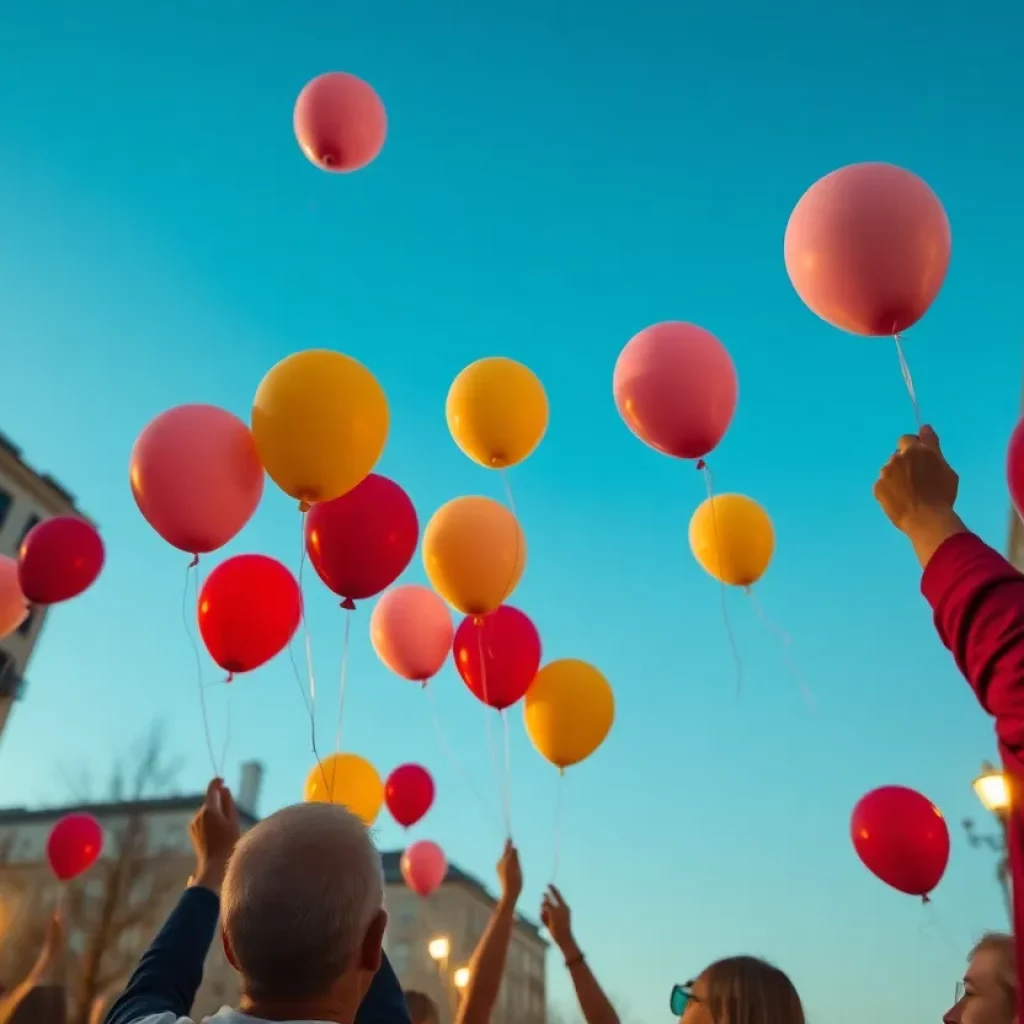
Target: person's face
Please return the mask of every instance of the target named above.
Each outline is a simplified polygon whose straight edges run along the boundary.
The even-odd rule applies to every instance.
[[[958,999],[943,1017],[943,1024],[1016,1024],[1016,1014],[1006,986],[1008,967],[1003,953],[996,949],[981,949],[972,958],[962,984],[958,989]]]
[[[715,1024],[708,1009],[707,1002],[708,993],[705,979],[701,977],[687,986],[692,994],[688,1001],[686,1006],[679,1018],[679,1024]]]

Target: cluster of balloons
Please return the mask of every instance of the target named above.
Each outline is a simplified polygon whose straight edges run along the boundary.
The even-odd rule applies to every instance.
[[[68,882],[87,871],[101,855],[104,836],[102,828],[96,819],[90,815],[76,812],[64,816],[52,828],[47,840],[46,855],[50,867],[58,882]]]
[[[32,605],[47,606],[70,600],[80,595],[96,581],[104,565],[105,553],[103,543],[96,528],[84,519],[72,516],[62,516],[45,520],[32,528],[22,542],[17,559],[0,554],[0,640],[12,634],[27,620]]]

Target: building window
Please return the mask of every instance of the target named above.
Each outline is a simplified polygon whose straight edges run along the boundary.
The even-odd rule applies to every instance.
[[[26,520],[23,528],[19,542],[19,547],[29,532],[37,525],[41,522],[41,516],[34,514]]]
[[[6,491],[0,488],[0,528],[1,530],[13,503],[12,496]]]

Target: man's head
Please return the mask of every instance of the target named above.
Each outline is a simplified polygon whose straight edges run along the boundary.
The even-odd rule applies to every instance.
[[[386,914],[383,908],[383,883],[380,859],[363,824],[343,807],[324,803],[306,803],[285,808],[259,823],[241,838],[230,861],[221,899],[225,953],[241,975],[244,1000],[252,1006],[276,1007],[328,1005],[355,1010],[380,964]]]
[[[1017,1002],[1014,941],[1010,934],[990,933],[982,938],[971,952],[968,967],[962,983],[958,985],[956,1001],[943,1017],[944,1024],[1014,1024],[1017,1019]]]
[[[412,1024],[438,1024],[439,1020],[438,1008],[432,999],[424,993],[413,990],[405,990],[404,995],[410,1018]]]

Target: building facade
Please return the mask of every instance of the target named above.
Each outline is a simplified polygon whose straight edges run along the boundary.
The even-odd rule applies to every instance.
[[[72,496],[51,476],[37,472],[23,459],[21,450],[0,433],[0,554],[16,557],[23,538],[37,523],[52,516],[81,515]],[[0,640],[0,735],[6,725],[14,701],[23,693],[26,669],[45,622],[46,609],[36,606],[14,634]]]
[[[384,947],[404,988],[422,991],[431,997],[439,1007],[442,1024],[453,1021],[460,994],[461,973],[466,967],[497,903],[480,881],[451,863],[442,886],[428,898],[419,897],[406,887],[400,872],[401,851],[389,851],[382,854],[389,921]],[[492,1024],[544,1024],[546,1017],[546,995],[545,976],[547,944],[536,925],[517,915],[498,1003],[491,1018]]]

